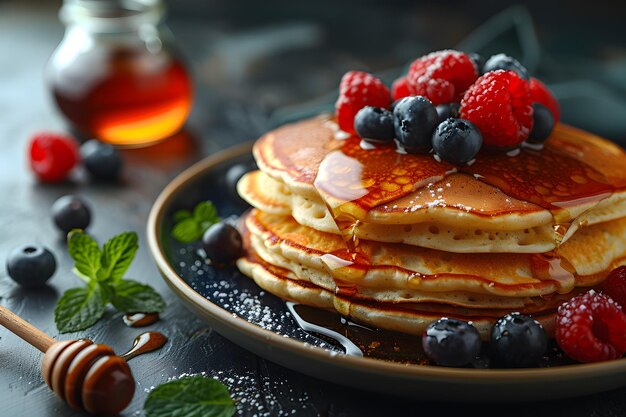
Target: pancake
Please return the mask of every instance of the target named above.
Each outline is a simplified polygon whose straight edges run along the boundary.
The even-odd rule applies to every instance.
[[[492,326],[498,318],[510,311],[498,309],[494,310],[463,308],[434,303],[406,303],[402,304],[376,301],[342,295],[325,289],[309,282],[297,279],[289,271],[265,262],[257,256],[252,249],[248,249],[245,256],[236,261],[239,269],[254,280],[261,288],[284,299],[316,307],[335,311],[358,322],[377,328],[398,331],[421,336],[429,324],[443,316],[456,318],[469,321],[475,326],[484,340],[488,340]],[[532,313],[526,312],[542,324],[549,336],[553,336],[555,311],[554,308]],[[556,300],[557,304],[564,300]]]
[[[457,225],[442,223],[436,214],[416,224],[386,224],[363,222],[354,231],[357,238],[381,242],[398,243],[462,253],[497,252],[538,253],[546,252],[556,248],[560,237],[549,222],[533,226],[529,217],[521,218],[519,222],[512,221],[513,214],[505,221],[495,222],[485,229],[485,221],[475,222],[474,216],[463,211],[457,213]],[[239,194],[252,205],[267,213],[282,215],[291,215],[299,223],[319,231],[340,234],[340,231],[332,216],[320,198],[316,197],[305,198],[291,192],[286,185],[277,181],[260,171],[255,171],[246,175],[238,184]],[[449,188],[461,181],[464,174],[454,174],[445,180],[443,187]],[[491,188],[484,184],[476,183],[477,188]],[[509,230],[503,228],[512,225],[519,229]],[[428,191],[421,191],[415,194],[423,194]],[[525,223],[528,227],[520,229]]]
[[[359,256],[354,260],[349,254],[341,237],[332,234],[316,232],[296,222],[291,218],[272,215],[253,209],[245,218],[245,225],[251,236],[251,246],[259,256],[269,263],[280,266],[330,290],[335,289],[321,283],[325,281],[333,281],[381,290],[415,290],[444,293],[461,291],[466,293],[513,298],[547,296],[556,292],[567,293],[577,286],[593,286],[602,281],[609,271],[626,262],[626,218],[588,227],[565,244],[557,251],[549,254],[462,254],[396,244],[386,244],[362,240],[359,244]]]
[[[284,126],[265,135],[254,144],[254,155],[260,170],[246,174],[238,183],[238,193],[254,207],[242,218],[241,227],[246,254],[236,262],[241,271],[266,290],[282,298],[334,311],[371,326],[421,335],[428,324],[444,316],[471,321],[486,339],[496,319],[515,311],[537,318],[551,334],[557,307],[585,290],[598,287],[612,269],[626,264],[626,154],[619,146],[580,130],[559,124],[540,150],[531,144],[509,153],[483,148],[473,163],[456,167],[426,154],[401,154],[392,146],[364,147],[358,137],[340,133],[332,117],[323,116]]]
[[[501,152],[482,151],[475,163],[464,168],[437,161],[430,155],[399,155],[393,147],[386,146],[373,150],[361,149],[358,137],[336,140],[333,121],[324,116],[282,127],[264,136],[255,144],[254,153],[260,169],[277,184],[257,173],[247,178],[240,186],[240,194],[254,206],[265,210],[269,209],[266,189],[279,192],[271,200],[273,213],[282,214],[289,212],[300,222],[317,230],[331,232],[336,221],[360,221],[371,240],[389,241],[397,230],[379,229],[374,225],[422,225],[420,233],[435,226],[444,228],[445,232],[427,239],[417,232],[392,241],[458,252],[516,252],[529,253],[550,251],[568,239],[580,228],[626,216],[626,154],[618,146],[585,132],[559,124],[542,151],[524,147],[517,156],[508,156]],[[490,242],[481,237],[465,240],[475,233],[483,233]],[[499,236],[502,230],[510,233]]]

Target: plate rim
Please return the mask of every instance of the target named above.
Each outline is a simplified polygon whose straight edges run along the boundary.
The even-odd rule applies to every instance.
[[[190,303],[195,311],[208,316],[235,330],[243,332],[257,340],[279,349],[287,349],[301,356],[328,363],[340,367],[362,372],[364,367],[373,374],[388,374],[407,379],[425,379],[489,383],[521,382],[539,379],[543,382],[558,381],[565,379],[582,379],[602,375],[620,374],[626,371],[626,358],[603,362],[575,364],[541,368],[501,369],[453,368],[430,365],[404,364],[366,357],[358,357],[334,353],[319,347],[308,345],[303,342],[282,336],[235,315],[200,295],[178,275],[168,261],[162,248],[159,236],[159,226],[166,213],[166,209],[176,195],[178,190],[198,176],[218,165],[245,154],[251,152],[254,140],[222,150],[195,163],[180,173],[161,191],[150,210],[147,222],[147,240],[150,252],[162,277],[177,296]]]

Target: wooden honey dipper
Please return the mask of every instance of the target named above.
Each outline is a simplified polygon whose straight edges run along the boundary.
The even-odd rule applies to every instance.
[[[72,407],[92,414],[103,415],[117,414],[128,406],[134,394],[135,382],[128,365],[124,359],[116,355],[108,345],[96,344],[89,340],[71,340],[58,342],[4,307],[0,306],[0,324],[45,354],[41,365],[43,377],[46,383],[58,396]]]

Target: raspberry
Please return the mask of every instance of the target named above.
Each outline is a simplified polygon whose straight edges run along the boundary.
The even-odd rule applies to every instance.
[[[615,301],[622,306],[622,310],[624,310],[624,306],[626,306],[626,266],[620,266],[609,273],[609,274],[603,285],[603,292],[610,297]]]
[[[392,85],[391,92],[392,98],[394,101],[410,96],[415,95],[413,87],[410,85],[406,76],[404,76],[395,80]]]
[[[455,93],[455,88],[452,83],[442,78],[430,78],[425,75],[420,75],[417,73],[412,73],[408,75],[408,82],[411,87],[413,94],[411,95],[418,95],[426,97],[435,105],[453,102]]]
[[[475,124],[481,131],[485,144],[502,147],[514,147],[528,138],[533,125],[533,117],[532,100],[530,95],[528,83],[520,78],[515,72],[511,71],[498,70],[484,74],[467,90],[461,103],[461,116]]]
[[[415,60],[410,66],[407,78],[412,85],[418,95],[424,95],[436,105],[452,101],[459,102],[468,87],[477,79],[478,73],[475,65],[469,56],[461,52],[452,50],[443,50],[426,55]]]
[[[354,118],[357,112],[363,107],[368,106],[387,108],[391,101],[389,89],[385,86],[381,80],[368,73],[356,71],[350,71],[343,76],[340,85],[340,93],[335,105],[337,118],[339,126],[343,131],[354,134]]]
[[[58,134],[48,133],[37,133],[32,137],[29,148],[30,164],[32,170],[41,181],[50,182],[57,182],[63,180],[79,161],[79,151],[77,143],[72,138]]]
[[[593,362],[617,359],[626,351],[626,316],[616,302],[606,295],[591,291],[573,298],[559,307],[556,320],[556,341],[567,355],[580,362]]]
[[[535,78],[530,78],[530,93],[533,101],[544,105],[550,110],[554,118],[555,124],[559,121],[560,117],[560,107],[559,103],[550,91],[542,82]]]

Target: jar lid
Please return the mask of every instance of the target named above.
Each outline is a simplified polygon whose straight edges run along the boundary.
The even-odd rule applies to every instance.
[[[134,29],[144,23],[148,23],[157,24],[163,17],[165,12],[165,8],[162,0],[64,0],[63,5],[59,13],[60,20],[67,25],[75,23],[82,23],[88,25],[92,29],[98,31],[117,31],[125,29]]]

